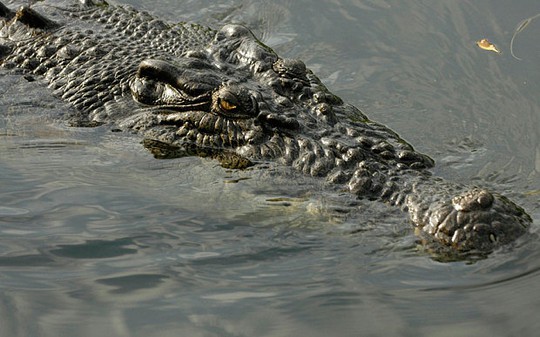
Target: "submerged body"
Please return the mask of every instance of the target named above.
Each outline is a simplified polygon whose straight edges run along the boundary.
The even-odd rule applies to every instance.
[[[409,213],[412,222],[422,234],[449,251],[464,252],[474,251],[487,252],[512,241],[527,231],[532,220],[522,209],[501,195],[478,188],[447,182],[430,175],[433,160],[415,150],[395,133],[382,125],[371,121],[357,109],[333,95],[301,61],[281,58],[259,41],[245,27],[229,24],[218,31],[193,24],[168,24],[149,15],[126,7],[75,3],[59,8],[45,4],[13,11],[0,3],[0,62],[3,67],[19,70],[28,76],[42,75],[56,95],[71,103],[75,109],[68,117],[73,125],[90,126],[106,123],[121,129],[140,133],[145,139],[144,145],[158,157],[197,155],[216,158],[226,167],[241,168],[269,161],[292,167],[301,172],[344,187],[359,197],[383,201],[401,207]]]

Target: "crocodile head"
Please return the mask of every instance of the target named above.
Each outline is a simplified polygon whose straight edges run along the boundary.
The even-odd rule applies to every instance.
[[[280,160],[290,163],[298,157],[299,147],[297,139],[307,134],[310,142],[319,139],[321,130],[331,131],[337,119],[332,107],[355,114],[358,119],[367,119],[360,112],[330,93],[301,61],[279,58],[274,51],[257,40],[247,28],[237,25],[228,25],[219,30],[208,46],[186,51],[179,57],[164,59],[146,59],[141,62],[135,75],[131,78],[129,85],[133,99],[141,104],[139,111],[122,122],[121,126],[131,129],[144,129],[147,147],[157,155],[166,157],[206,153],[213,156],[226,153],[242,157],[249,161],[270,160]]]

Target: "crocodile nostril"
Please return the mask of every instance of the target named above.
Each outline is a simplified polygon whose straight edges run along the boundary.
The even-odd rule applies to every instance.
[[[476,201],[479,206],[483,209],[487,209],[488,208],[493,204],[494,198],[492,194],[485,190],[480,190],[482,191],[479,191],[476,197]]]
[[[493,195],[489,192],[485,190],[478,189],[475,189],[454,198],[452,200],[453,207],[458,211],[468,212],[478,210],[485,210],[491,207],[493,203],[494,199]]]

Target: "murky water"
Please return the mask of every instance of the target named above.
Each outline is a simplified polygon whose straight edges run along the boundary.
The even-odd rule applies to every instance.
[[[514,40],[514,54],[523,60],[513,59],[508,45],[519,22],[540,12],[537,1],[412,1],[355,0],[327,1],[185,1],[180,5],[173,0],[125,1],[172,21],[188,20],[219,27],[220,22],[243,22],[281,55],[303,59],[333,92],[391,128],[438,162],[435,173],[449,179],[487,186],[507,194],[528,210],[535,222],[530,235],[515,246],[472,264],[464,262],[439,263],[417,249],[414,236],[402,213],[378,203],[357,202],[351,197],[325,188],[317,181],[269,167],[240,172],[224,170],[213,161],[197,158],[154,160],[142,147],[136,136],[97,129],[69,128],[58,121],[67,107],[52,97],[44,99],[41,85],[0,72],[0,336],[509,336],[534,336],[540,327],[540,285],[538,227],[540,220],[540,115],[539,20],[531,22]],[[503,51],[500,55],[476,48],[475,40],[487,37]]]

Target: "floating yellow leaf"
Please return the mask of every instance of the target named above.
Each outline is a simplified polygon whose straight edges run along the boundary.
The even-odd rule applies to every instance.
[[[476,41],[477,46],[482,49],[484,50],[491,51],[498,53],[500,53],[500,50],[492,43],[487,39],[486,40],[485,38],[478,41]]]

